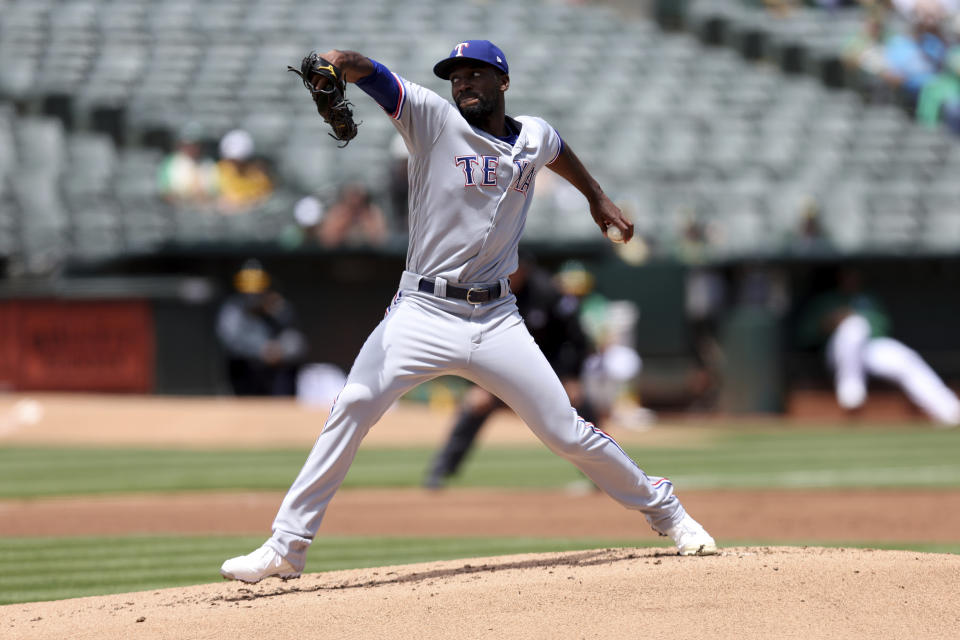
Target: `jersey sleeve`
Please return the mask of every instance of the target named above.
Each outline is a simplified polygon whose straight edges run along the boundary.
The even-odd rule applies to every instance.
[[[451,104],[432,91],[402,78],[377,61],[373,60],[375,70],[373,74],[360,79],[356,83],[359,88],[372,97],[390,117],[403,138],[409,151],[413,153],[429,148],[436,140],[443,128],[452,108]]]
[[[559,158],[563,151],[565,144],[562,138],[556,130],[548,125],[549,133],[548,131],[547,149],[555,149],[552,154],[548,153],[549,159],[546,164],[549,165],[553,164]]]
[[[374,67],[374,73],[360,79],[355,83],[358,87],[373,98],[381,107],[387,113],[393,118],[398,117],[404,103],[404,88],[401,79],[378,61],[371,59]]]
[[[553,163],[558,159],[564,148],[564,143],[558,132],[548,123],[540,117],[520,116],[515,118],[522,123],[527,137],[527,143],[534,151],[538,169]]]

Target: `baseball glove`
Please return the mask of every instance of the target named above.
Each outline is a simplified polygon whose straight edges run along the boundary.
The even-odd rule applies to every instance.
[[[344,77],[340,69],[322,57],[316,52],[311,52],[308,56],[304,57],[299,70],[288,65],[287,69],[297,74],[303,81],[317,107],[318,112],[333,130],[329,135],[342,143],[339,147],[345,147],[357,134],[357,125],[354,121],[350,103],[345,98],[346,86]],[[320,82],[320,89],[315,86],[316,76],[326,78],[327,82]]]

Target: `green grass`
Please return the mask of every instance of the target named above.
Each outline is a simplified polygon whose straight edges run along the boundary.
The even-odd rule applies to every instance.
[[[679,486],[687,488],[887,488],[916,487],[933,488],[960,487],[960,431],[945,431],[922,427],[916,429],[788,429],[735,432],[728,433],[714,446],[706,449],[668,452],[669,457],[661,465],[660,452],[654,451],[645,469],[656,475],[667,475]]]
[[[960,488],[960,430],[938,431],[926,425],[841,428],[800,428],[752,423],[749,427],[716,426],[707,437],[685,447],[630,446],[627,451],[649,474],[669,476],[681,488]],[[227,450],[221,451],[0,447],[0,498],[25,498],[61,495],[211,490],[286,490],[307,456],[307,450]],[[217,581],[218,567],[225,558],[250,551],[263,541],[263,537],[228,537],[132,536],[114,538],[0,539],[0,604],[144,590]],[[543,552],[615,546],[666,545],[658,540],[421,538],[323,538],[312,549],[307,572],[528,552]],[[453,485],[463,487],[560,488],[580,478],[576,469],[541,446],[497,447],[476,449]],[[345,482],[345,488],[418,486],[434,452],[428,448],[362,448]],[[960,544],[883,544],[840,541],[817,546],[850,546],[960,553]],[[723,541],[727,545],[763,545],[765,541]]]
[[[0,448],[0,497],[32,497],[58,495],[224,489],[285,489],[294,479],[306,456],[306,451],[205,451],[61,448]]]
[[[147,590],[220,581],[219,566],[226,558],[251,551],[263,542],[264,537],[230,537],[224,538],[157,536],[132,536],[103,538],[0,538],[0,605],[5,604]],[[319,539],[311,550],[306,569],[307,573],[473,557],[614,547],[657,545],[657,541],[637,541],[586,539],[476,538],[407,538],[334,537]]]
[[[942,431],[919,425],[914,428],[797,429],[783,428],[716,429],[717,437],[691,448],[663,448],[627,447],[628,452],[649,474],[669,476],[679,488],[888,488],[901,487],[960,488],[960,430]],[[0,498],[131,492],[206,490],[286,490],[306,458],[307,450],[219,451],[45,448],[0,447]],[[453,485],[465,487],[560,488],[580,477],[571,465],[540,446],[482,447],[473,453]],[[362,447],[343,487],[348,488],[418,486],[434,451],[426,448],[384,449]]]
[[[128,537],[39,538],[0,538],[0,605],[157,589],[220,581],[219,566],[228,557],[249,552],[263,542],[263,537],[132,536]],[[417,538],[325,537],[316,542],[310,553],[306,573],[488,556],[615,547],[669,547],[666,542],[653,540],[490,538]],[[820,543],[816,546],[904,549],[923,552],[960,553],[960,544],[908,543],[873,544],[858,542]],[[768,546],[764,541],[726,541],[726,546]]]

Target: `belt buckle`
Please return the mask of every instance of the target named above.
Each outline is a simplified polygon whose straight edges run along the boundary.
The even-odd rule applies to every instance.
[[[489,289],[472,287],[468,289],[466,296],[466,301],[471,304],[480,304],[489,300]],[[475,292],[479,295],[486,294],[482,299],[475,300],[471,297]]]

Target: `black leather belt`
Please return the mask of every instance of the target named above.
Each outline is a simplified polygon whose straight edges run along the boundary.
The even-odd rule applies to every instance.
[[[484,285],[472,287],[463,287],[454,285],[448,283],[446,287],[446,297],[464,300],[472,304],[481,304],[499,298],[501,294],[501,287],[499,282],[489,285]],[[435,290],[435,284],[433,279],[421,278],[418,284],[418,291],[430,294],[434,294]]]

